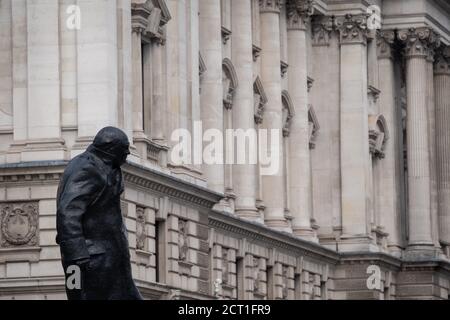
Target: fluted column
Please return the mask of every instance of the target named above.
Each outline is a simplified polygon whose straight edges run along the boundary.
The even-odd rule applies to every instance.
[[[395,31],[382,31],[377,38],[378,60],[378,70],[381,81],[379,81],[380,97],[380,112],[385,118],[388,127],[389,139],[386,143],[384,158],[380,162],[381,167],[380,176],[381,181],[380,192],[380,206],[381,224],[385,229],[388,234],[388,245],[389,251],[401,256],[401,249],[402,245],[401,240],[400,226],[401,210],[401,197],[402,169],[399,159],[404,156],[400,149],[398,130],[401,130],[401,121],[396,102],[395,80],[394,59],[394,49],[392,46],[395,39]]]
[[[432,236],[433,242],[436,247],[440,247],[439,242],[438,210],[437,189],[437,179],[436,156],[436,132],[435,128],[436,122],[436,115],[434,93],[434,53],[435,55],[434,47],[439,43],[437,42],[434,44],[430,45],[427,56],[427,71],[426,75],[427,83],[427,100],[428,122],[428,131],[430,163],[430,210],[431,216]]]
[[[199,24],[200,34],[200,51],[206,66],[207,71],[203,74],[201,86],[202,88],[200,100],[201,106],[201,117],[203,130],[216,129],[223,133],[223,98],[222,75],[222,47],[221,24],[221,5],[220,0],[200,0],[199,6],[200,10]],[[215,191],[224,193],[224,168],[223,164],[203,164],[202,169],[209,187]],[[214,150],[217,152],[223,157],[221,150]]]
[[[368,172],[370,163],[369,153],[368,130],[367,71],[367,24],[365,16],[357,16],[348,15],[338,18],[337,22],[340,34],[341,60],[341,69],[340,132],[341,154],[342,212],[343,234],[341,239],[348,244],[348,250],[367,249],[368,243],[368,232],[367,217],[369,209],[366,201],[369,185],[369,176]],[[341,247],[345,251],[344,242]]]
[[[268,154],[272,153],[271,146],[276,143],[278,146],[278,154],[271,154],[272,159],[277,158],[278,164],[278,170],[274,173],[270,175],[265,175],[262,177],[263,199],[265,206],[265,223],[271,227],[283,230],[288,230],[288,224],[284,215],[284,199],[283,158],[282,125],[283,121],[282,116],[281,85],[280,60],[280,12],[281,0],[260,0],[260,20],[261,42],[261,79],[267,95],[268,101],[266,106],[264,119],[261,127],[267,130],[269,138],[272,131],[278,135],[276,141],[269,141],[267,149]]]
[[[432,33],[430,29],[423,28],[417,29],[400,30],[398,35],[399,39],[405,43],[407,98],[407,144],[409,211],[409,251],[433,249],[431,230],[431,201],[430,166],[429,144],[427,98],[427,56],[429,48],[429,44],[432,40]]]
[[[287,2],[287,22],[288,52],[289,72],[288,77],[290,95],[295,109],[295,115],[291,122],[289,139],[290,147],[290,157],[289,161],[290,169],[290,190],[286,190],[290,193],[290,210],[293,216],[292,226],[294,234],[311,240],[315,239],[313,231],[311,227],[311,200],[311,174],[309,140],[308,98],[307,69],[308,71],[307,59],[306,32],[306,25],[309,21],[309,17],[312,13],[312,1],[298,0],[293,0]]]
[[[449,249],[450,245],[450,155],[450,46],[438,52],[434,70],[434,81],[436,112],[436,148],[438,187],[438,213],[440,242]]]
[[[233,114],[233,125],[235,129],[250,130],[255,129],[254,116],[253,89],[253,60],[252,49],[251,0],[232,0],[231,6],[232,10],[232,59],[233,59],[239,84],[234,93]],[[249,160],[251,148],[237,152],[246,152],[246,160],[245,164],[237,164],[233,166],[233,187],[236,194],[235,205],[235,211],[238,216],[256,220],[260,218],[255,203],[256,199],[257,171],[256,164],[251,164]]]

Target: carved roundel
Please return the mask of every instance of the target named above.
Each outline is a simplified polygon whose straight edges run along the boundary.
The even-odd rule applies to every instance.
[[[26,203],[24,204],[7,204],[1,207],[1,222],[2,244],[3,246],[20,245],[37,245],[36,235],[38,226],[37,216],[38,217],[37,203]]]

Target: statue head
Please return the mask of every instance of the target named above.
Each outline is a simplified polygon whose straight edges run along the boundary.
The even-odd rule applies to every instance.
[[[119,167],[125,163],[127,157],[130,153],[129,148],[130,144],[127,135],[121,130],[115,127],[108,126],[100,130],[95,137],[93,142],[93,146],[98,150],[107,158],[111,161],[114,167]]]

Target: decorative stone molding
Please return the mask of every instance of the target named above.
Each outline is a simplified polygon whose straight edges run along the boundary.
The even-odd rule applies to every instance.
[[[186,261],[187,259],[188,244],[187,241],[188,241],[187,236],[187,221],[179,218],[178,221],[178,241],[179,257],[179,261]]]
[[[442,47],[437,50],[436,53],[435,59],[434,70],[435,75],[450,75],[450,46],[445,46],[447,47]]]
[[[393,46],[395,39],[395,31],[391,30],[384,30],[377,33],[376,44],[377,42],[377,55],[378,59],[393,59],[393,55],[394,51]]]
[[[137,0],[133,0],[131,4],[132,26],[133,33],[134,32],[143,34],[146,30],[149,22],[149,18],[151,13],[154,8],[154,6],[150,0],[142,1]]]
[[[293,118],[295,114],[294,107],[293,103],[287,90],[283,90],[282,93],[283,115],[283,137],[288,137],[290,133],[290,126]]]
[[[199,76],[201,77],[207,70],[206,64],[200,52],[199,53]]]
[[[222,284],[228,284],[229,282],[229,268],[228,253],[228,249],[226,248],[222,248]]]
[[[171,18],[171,16],[167,6],[164,0],[134,0],[131,5],[132,7],[132,25],[133,31],[142,34],[144,42],[150,42],[155,39],[161,45],[165,44],[165,32],[164,27]]]
[[[280,11],[282,4],[282,0],[259,0],[259,5],[260,13],[280,13]]]
[[[222,75],[223,93],[223,104],[226,109],[231,109],[233,104],[233,99],[235,90],[238,85],[238,81],[236,72],[234,66],[229,58],[225,58],[222,63],[223,77]]]
[[[374,103],[376,103],[379,98],[381,91],[373,86],[371,85],[369,85],[368,88],[368,95],[370,100]]]
[[[280,67],[281,77],[284,78],[285,78],[286,74],[288,70],[289,64],[284,61],[280,61]]]
[[[384,116],[380,114],[378,115],[369,115],[369,144],[370,152],[372,156],[380,159],[383,159],[385,155],[384,152],[386,144],[389,138],[389,133],[387,123]]]
[[[314,13],[314,9],[313,5],[315,0],[288,0],[286,5],[287,21],[287,30],[306,30],[306,27],[309,22],[309,17]]]
[[[281,273],[282,281],[282,297],[283,299],[287,299],[288,298],[289,288],[289,283],[288,270],[288,266],[284,265],[282,265],[282,275]]]
[[[256,62],[258,58],[259,57],[261,52],[261,48],[255,45],[252,45],[252,51],[253,57],[253,61]]]
[[[320,127],[316,114],[312,105],[310,103],[308,106],[308,112],[309,132],[309,147],[310,149],[314,149],[316,144],[316,141]]]
[[[307,79],[307,92],[309,93],[313,86],[314,80],[314,79],[308,76]]]
[[[255,80],[253,85],[254,95],[254,104],[255,116],[254,114],[255,123],[260,124],[262,123],[265,106],[267,104],[268,100],[262,84],[262,82],[259,76],[257,76]]]
[[[406,58],[421,57],[425,58],[429,58],[433,54],[432,51],[440,45],[440,41],[438,35],[430,28],[424,27],[422,28],[413,28],[405,29],[398,31],[398,38],[405,46],[404,51]]]
[[[330,41],[331,32],[335,29],[335,22],[333,17],[327,16],[315,16],[311,22],[312,28],[312,46],[328,46]]]
[[[146,219],[145,208],[137,206],[136,209],[136,249],[139,250],[145,251],[147,250],[146,241],[147,237],[146,226]]]
[[[227,28],[223,26],[221,28],[222,41],[224,45],[226,45],[231,36],[232,32],[232,31]]]
[[[356,15],[346,14],[345,16],[341,16],[336,18],[336,25],[340,35],[340,44],[350,44],[359,43],[366,44],[367,40],[368,33],[367,22],[367,15]]]
[[[26,246],[30,247],[38,245],[38,219],[39,215],[38,210],[38,202],[14,202],[9,203],[4,203],[0,204],[1,232],[1,247],[6,248],[20,246]]]

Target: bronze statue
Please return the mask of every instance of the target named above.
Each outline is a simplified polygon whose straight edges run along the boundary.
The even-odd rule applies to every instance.
[[[56,241],[60,246],[62,262],[66,277],[66,292],[69,300],[143,300],[132,278],[127,232],[123,222],[120,204],[120,196],[124,189],[121,168],[129,154],[129,142],[125,133],[118,128],[106,127],[99,131],[93,142],[86,151],[70,161],[65,170],[59,185],[57,197],[57,234]],[[81,280],[79,287],[67,286],[68,279],[73,270],[79,271]]]

